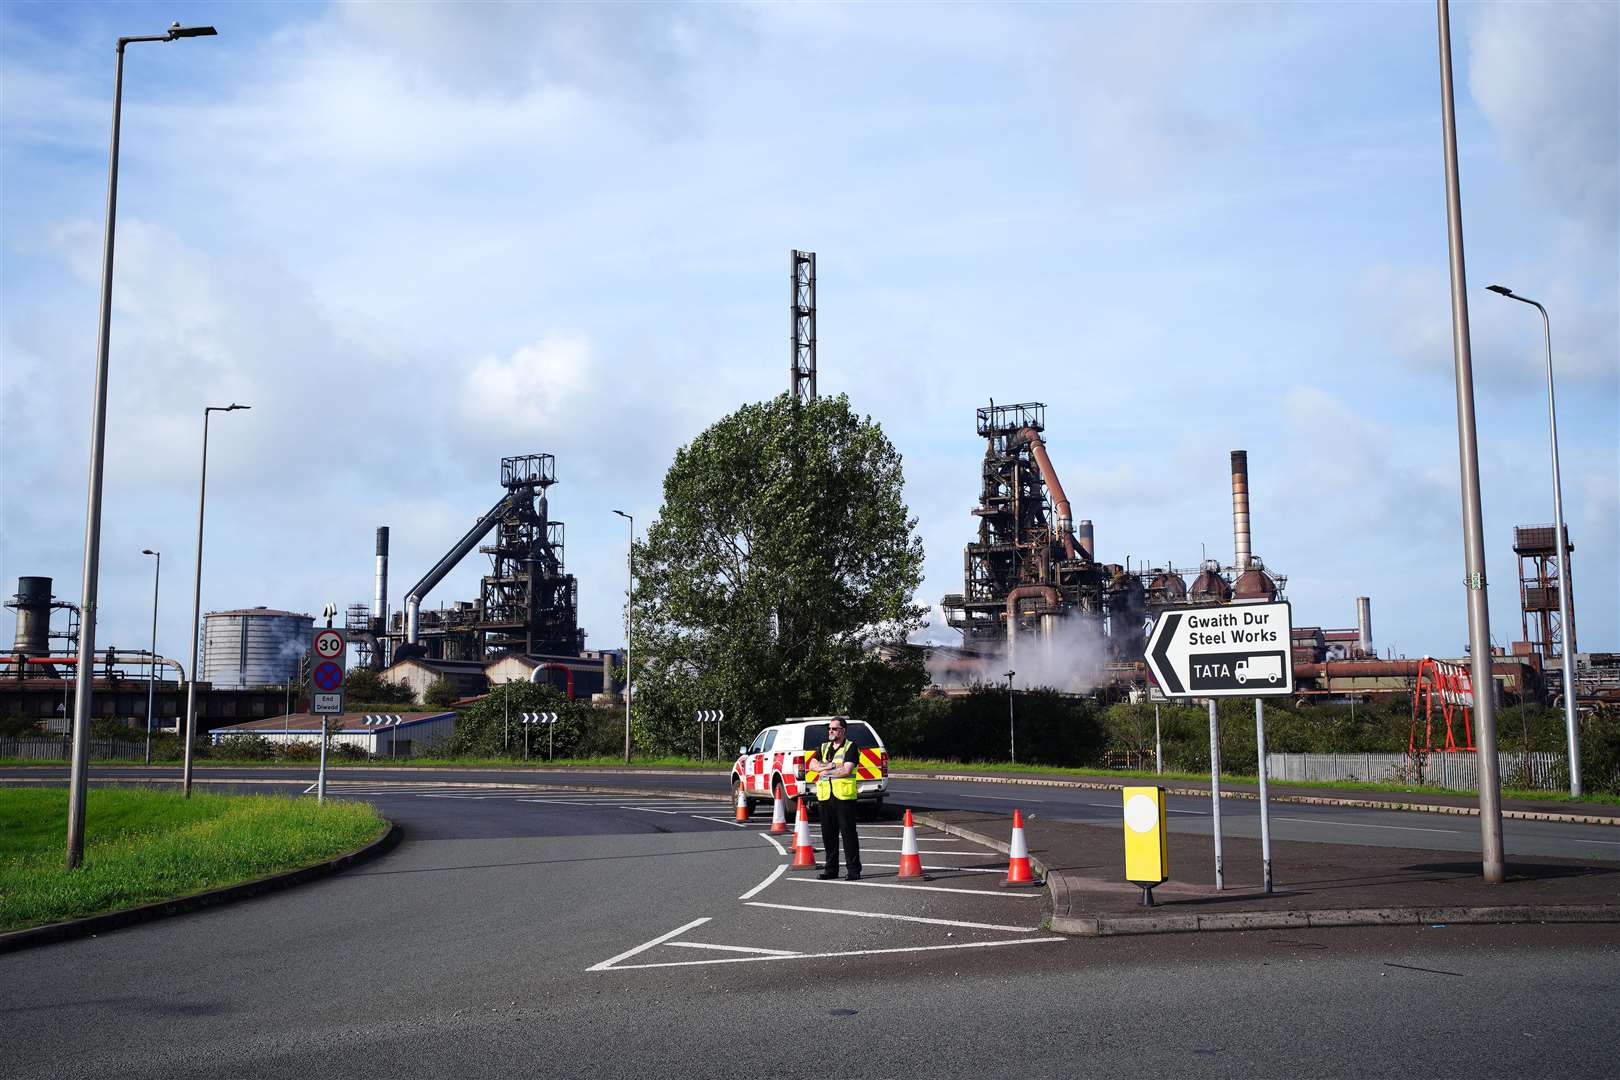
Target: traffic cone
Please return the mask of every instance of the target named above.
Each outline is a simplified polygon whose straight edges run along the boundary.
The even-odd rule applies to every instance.
[[[793,858],[789,870],[813,870],[817,868],[814,849],[811,842],[808,817],[802,797],[797,802],[797,814],[793,847]]]
[[[749,820],[750,809],[744,788],[739,787],[735,812],[735,820],[738,822],[745,822]]]
[[[1009,866],[1007,876],[1001,884],[1005,886],[1033,886],[1037,884],[1032,872],[1020,809],[1015,809],[1009,855]]]
[[[774,834],[781,834],[790,831],[786,821],[784,800],[779,789],[773,803],[773,812],[772,821],[768,831]]]
[[[925,877],[919,854],[911,810],[908,808],[905,812],[902,839],[902,847],[897,877],[901,879],[921,879]]]

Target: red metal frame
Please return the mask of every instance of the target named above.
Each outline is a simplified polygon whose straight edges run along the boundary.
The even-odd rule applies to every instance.
[[[1471,711],[1474,701],[1470,672],[1466,666],[1425,657],[1420,662],[1413,694],[1411,727],[1409,731],[1409,753],[1433,752],[1437,749],[1433,744],[1433,710],[1437,696],[1445,725],[1445,745],[1439,749],[1444,752],[1474,751],[1471,728]],[[1466,745],[1460,747],[1455,740],[1454,720],[1460,713]],[[1420,710],[1424,721],[1425,739],[1423,747],[1417,747],[1415,736]]]

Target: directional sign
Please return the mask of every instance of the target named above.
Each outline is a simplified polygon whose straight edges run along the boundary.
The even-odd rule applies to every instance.
[[[340,631],[330,628],[326,628],[316,632],[314,637],[312,650],[317,658],[324,660],[334,660],[343,654],[345,643],[343,635]]]
[[[535,724],[553,724],[557,722],[559,714],[552,712],[524,712],[520,714],[521,722],[526,725]]]
[[[1156,621],[1146,647],[1146,660],[1160,688],[1170,698],[1283,696],[1293,694],[1291,605],[1284,601],[1271,603],[1215,605],[1166,609]]]

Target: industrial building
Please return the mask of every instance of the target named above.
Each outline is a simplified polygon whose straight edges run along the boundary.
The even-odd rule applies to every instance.
[[[348,715],[332,721],[328,728],[332,743],[357,747],[369,755],[377,757],[408,757],[418,755],[435,743],[449,738],[454,730],[456,714],[451,711]],[[320,745],[323,717],[306,713],[271,717],[222,727],[210,733],[214,746],[234,736],[256,736],[278,745],[298,743]]]
[[[314,620],[312,615],[259,607],[209,613],[204,614],[202,680],[222,689],[241,689],[276,686],[300,680],[300,663],[312,637]]]
[[[1129,669],[1141,660],[1149,618],[1168,605],[1278,599],[1287,579],[1268,570],[1250,548],[1247,451],[1231,454],[1234,539],[1234,564],[1224,567],[1216,560],[1204,560],[1189,589],[1189,571],[1170,565],[1133,567],[1098,561],[1092,520],[1077,520],[1045,446],[1046,408],[1039,402],[997,406],[993,403],[976,411],[976,433],[986,440],[979,502],[972,512],[978,520],[977,538],[964,550],[964,591],[941,600],[947,623],[962,634],[964,649],[982,656],[994,656],[1017,669],[1022,641],[1045,650],[1068,622],[1078,621],[1104,640],[1110,660]]]

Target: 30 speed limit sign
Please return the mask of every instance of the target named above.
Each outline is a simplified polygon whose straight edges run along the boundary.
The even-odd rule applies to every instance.
[[[313,651],[318,658],[326,660],[336,659],[343,653],[345,644],[343,636],[338,630],[327,628],[319,631],[315,634],[313,641]]]

